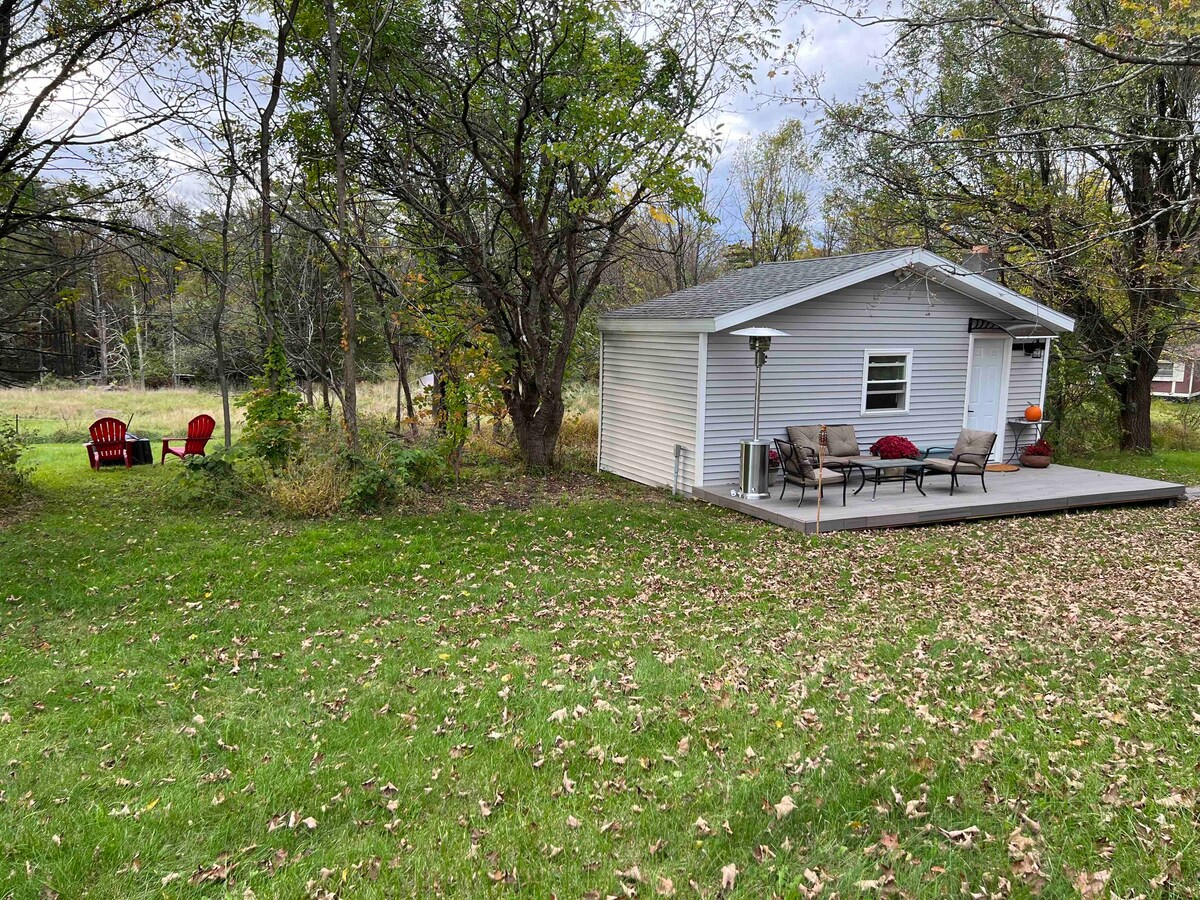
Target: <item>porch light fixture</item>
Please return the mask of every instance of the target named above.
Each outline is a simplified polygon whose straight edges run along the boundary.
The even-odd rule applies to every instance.
[[[740,447],[741,461],[739,490],[735,493],[744,499],[756,500],[769,498],[767,487],[768,472],[769,442],[759,440],[761,384],[761,373],[773,337],[785,337],[787,333],[776,329],[761,327],[752,327],[730,332],[733,336],[748,337],[750,349],[754,351],[756,368],[753,416],[752,438],[748,441],[742,441]]]
[[[1023,346],[1024,355],[1036,359],[1040,359],[1044,357],[1044,342],[1025,342]]]

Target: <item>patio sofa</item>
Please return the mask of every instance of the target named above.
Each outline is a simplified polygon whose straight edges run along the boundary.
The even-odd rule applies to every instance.
[[[985,478],[987,464],[998,436],[996,433],[967,428],[963,428],[953,448],[929,447],[924,454],[925,468],[923,478],[927,478],[931,475],[945,474],[951,477],[950,496],[958,485],[958,475],[980,476],[983,492],[987,492]],[[950,453],[948,458],[930,457],[931,453],[943,452],[948,449]]]
[[[845,424],[826,426],[827,447],[824,456],[823,462],[826,467],[840,471],[850,469],[854,462],[877,459],[878,457],[863,453],[859,446],[854,426]],[[790,442],[814,458],[818,458],[818,446],[820,438],[820,425],[788,426],[787,431]]]

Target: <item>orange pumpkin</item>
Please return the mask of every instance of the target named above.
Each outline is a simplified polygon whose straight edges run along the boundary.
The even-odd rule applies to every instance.
[[[1041,407],[1035,404],[1029,404],[1025,410],[1024,416],[1027,421],[1034,422],[1039,422],[1042,418],[1042,411]]]

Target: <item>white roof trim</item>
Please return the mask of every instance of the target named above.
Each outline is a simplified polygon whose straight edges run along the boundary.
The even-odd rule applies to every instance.
[[[1050,329],[1059,333],[1074,331],[1074,319],[1006,287],[991,279],[955,264],[929,251],[916,250],[913,261],[914,266],[925,271],[931,279],[986,304],[1018,316],[1043,323]]]
[[[979,274],[970,271],[927,250],[913,249],[904,254],[893,256],[837,277],[715,317],[600,320],[600,330],[615,332],[704,332],[723,331],[804,302],[890,273],[910,265],[935,281],[979,302],[1021,318],[1043,323],[1058,334],[1075,330],[1073,319]]]
[[[600,318],[600,332],[633,333],[653,333],[672,332],[701,333],[714,331],[713,317],[684,318],[680,317],[665,317],[663,318],[626,318],[608,319]]]

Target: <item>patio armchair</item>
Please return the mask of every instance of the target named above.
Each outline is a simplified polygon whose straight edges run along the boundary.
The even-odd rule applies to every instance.
[[[842,505],[846,506],[846,491],[850,473],[843,471],[835,471],[827,468],[817,469],[805,448],[788,441],[775,439],[775,445],[780,461],[780,472],[783,479],[783,486],[779,495],[782,501],[788,483],[801,488],[801,496],[798,505],[802,505],[808,488],[817,488],[820,492],[819,496],[823,497],[823,488],[828,485],[842,484]]]
[[[169,454],[184,460],[189,456],[204,456],[206,443],[211,439],[215,426],[215,419],[205,413],[192,418],[187,427],[187,436],[183,438],[163,438],[160,464],[165,464],[165,457]],[[170,446],[171,442],[185,441],[182,448]]]
[[[923,458],[925,467],[923,478],[932,475],[946,474],[951,477],[950,497],[958,485],[958,475],[979,475],[984,492],[987,492],[985,477],[987,465],[997,438],[997,433],[967,428],[963,428],[953,448],[939,447],[931,447],[925,450]],[[950,450],[949,458],[930,457],[931,453],[944,452]]]
[[[104,417],[93,422],[89,429],[91,440],[84,444],[91,468],[98,472],[103,463],[120,460],[127,469],[133,465],[132,446],[127,437],[127,423],[113,417]]]

